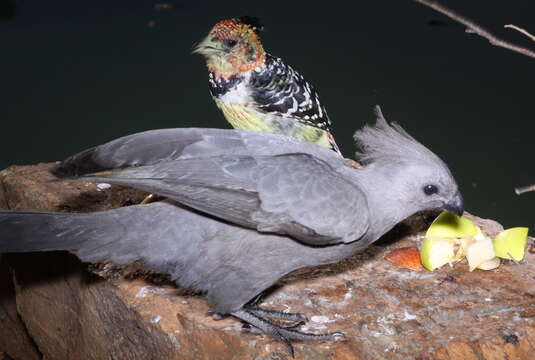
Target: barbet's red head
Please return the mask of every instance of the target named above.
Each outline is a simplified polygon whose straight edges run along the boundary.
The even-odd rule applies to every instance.
[[[212,28],[207,37],[196,46],[194,53],[202,54],[206,60],[208,68],[215,76],[227,78],[252,70],[263,64],[265,60],[265,53],[259,38],[259,32],[262,28],[257,19],[249,17],[242,17],[224,20],[219,22]]]

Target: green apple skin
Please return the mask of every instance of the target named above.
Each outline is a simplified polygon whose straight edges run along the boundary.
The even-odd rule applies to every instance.
[[[426,237],[435,238],[468,238],[476,235],[478,229],[471,221],[464,217],[460,217],[454,214],[444,211],[435,219],[429,228],[426,233]]]
[[[422,242],[420,253],[421,260],[422,264],[426,269],[431,271],[455,260],[455,255],[454,250],[455,244],[451,241],[443,239],[425,237]]]
[[[511,260],[520,261],[524,258],[526,242],[529,229],[526,227],[515,227],[503,231],[497,235],[493,242],[495,252],[498,257]]]

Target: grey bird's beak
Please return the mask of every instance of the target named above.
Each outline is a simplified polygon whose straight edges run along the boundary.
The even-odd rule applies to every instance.
[[[455,214],[461,217],[464,211],[464,204],[462,196],[458,191],[455,196],[449,201],[443,205],[443,209]]]

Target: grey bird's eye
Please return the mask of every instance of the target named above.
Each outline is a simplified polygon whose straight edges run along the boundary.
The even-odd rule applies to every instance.
[[[425,186],[424,186],[423,190],[425,194],[429,196],[435,194],[439,193],[437,192],[439,191],[437,186],[435,185],[430,184]]]
[[[234,47],[237,43],[237,41],[233,39],[225,39],[224,42],[225,45],[230,48]]]

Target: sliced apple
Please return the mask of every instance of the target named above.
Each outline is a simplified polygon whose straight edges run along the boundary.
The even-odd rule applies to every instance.
[[[447,211],[444,211],[435,219],[427,231],[426,237],[433,238],[467,238],[475,236],[477,233],[478,229],[471,221],[464,217],[460,217]]]
[[[477,268],[483,270],[491,270],[496,268],[500,266],[501,261],[500,258],[496,257],[493,257],[495,258],[482,262],[480,265],[479,264]]]
[[[525,248],[527,241],[528,228],[524,227],[517,227],[515,228],[511,228],[501,232],[495,238],[493,243],[496,256],[506,259],[512,259],[516,261],[520,261],[524,258]]]
[[[484,270],[496,269],[500,264],[500,258],[511,259],[518,261],[523,259],[527,242],[528,228],[523,227],[513,228],[503,231],[493,240],[486,236],[479,227],[466,218],[447,212],[442,212],[433,222],[427,231],[422,243],[420,253],[422,264],[425,268],[432,271],[446,264],[458,261],[466,256],[470,272],[477,268]]]
[[[466,253],[466,257],[469,265],[469,271],[472,271],[484,263],[495,258],[496,256],[493,244],[490,238],[485,237],[472,243],[465,249]]]
[[[479,241],[484,239],[488,237],[484,234],[483,233],[479,227],[474,225],[476,228],[476,233],[473,237],[475,241]]]
[[[422,265],[427,269],[431,271],[455,260],[455,251],[454,253],[455,242],[449,240],[429,237],[425,237],[422,242],[420,253]]]
[[[459,245],[457,250],[455,254],[455,260],[460,260],[466,256],[466,249],[476,241],[474,238],[470,237],[471,238],[463,238],[459,239]]]

